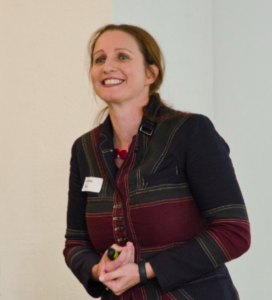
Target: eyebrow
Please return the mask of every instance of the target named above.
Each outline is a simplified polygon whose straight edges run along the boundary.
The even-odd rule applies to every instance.
[[[114,51],[123,50],[125,50],[133,54],[134,53],[129,50],[125,48],[115,48]],[[101,49],[101,50],[96,51],[93,55],[95,55],[99,52],[103,52],[105,51]]]

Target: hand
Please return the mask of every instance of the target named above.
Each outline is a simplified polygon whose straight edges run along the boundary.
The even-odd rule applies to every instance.
[[[115,270],[119,267],[124,265],[128,263],[133,263],[135,258],[135,250],[133,245],[131,242],[127,242],[126,246],[124,247],[119,246],[115,244],[114,244],[110,247],[116,250],[116,251],[121,252],[118,257],[114,260],[112,261],[108,258],[107,253],[108,250],[106,250],[101,259],[99,263],[99,264],[93,266],[91,274],[91,278],[94,280],[99,280],[99,278],[101,271],[102,262],[106,263],[105,264],[105,266],[103,263],[103,270],[105,270],[105,272],[110,272]]]
[[[110,289],[111,289],[114,294],[116,295],[120,295],[130,288],[139,283],[140,283],[140,278],[138,266],[136,263],[128,263],[111,272],[107,273],[105,271],[105,261],[101,261],[101,267],[99,279],[102,283]]]
[[[121,247],[115,244],[111,247],[120,252],[121,252],[118,257],[114,260],[112,261],[107,258],[105,261],[106,262],[105,271],[108,272],[106,273],[111,272],[124,265],[128,263],[133,263],[135,259],[135,249],[133,245],[133,243],[129,242],[128,241],[125,247]],[[117,247],[121,248],[121,251],[117,249]],[[105,253],[107,256],[107,251]]]

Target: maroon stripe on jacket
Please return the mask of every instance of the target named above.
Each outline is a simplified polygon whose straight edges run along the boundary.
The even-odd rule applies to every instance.
[[[112,218],[112,213],[86,213],[86,221],[89,234],[91,240],[93,245],[97,251],[101,254],[103,254],[112,244],[116,243],[116,242],[113,235]]]
[[[137,238],[142,248],[158,248],[173,244],[181,244],[194,237],[204,230],[203,219],[195,202],[192,197],[185,197],[187,198],[167,199],[155,202],[132,206],[131,209],[131,217]]]
[[[166,293],[162,295],[162,300],[178,300],[170,293]]]
[[[250,226],[248,220],[234,219],[220,219],[209,223],[210,228],[207,231],[212,237],[223,251],[229,261],[238,257],[242,254],[243,249],[248,248],[250,244]]]
[[[91,243],[87,241],[79,240],[67,240],[65,243],[65,248],[63,252],[65,259],[67,265],[69,257],[71,253],[71,252],[77,248],[85,247],[87,246],[91,246]]]

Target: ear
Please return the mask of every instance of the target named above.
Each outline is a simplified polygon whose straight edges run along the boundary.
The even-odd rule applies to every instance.
[[[146,84],[150,85],[154,83],[159,73],[159,68],[154,64],[149,66],[149,68],[151,69],[147,70],[147,79]]]

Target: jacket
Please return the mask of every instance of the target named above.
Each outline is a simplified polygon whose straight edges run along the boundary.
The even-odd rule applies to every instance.
[[[143,117],[138,133],[133,137],[128,154],[119,171],[115,164],[112,125],[109,117],[99,126],[77,139],[72,148],[70,173],[66,239],[64,254],[66,263],[91,296],[104,299],[163,300],[185,299],[192,300],[237,300],[239,297],[228,272],[225,263],[240,256],[250,248],[250,227],[244,202],[229,155],[229,148],[225,141],[216,131],[210,120],[202,115],[184,113],[160,106],[156,99],[151,97],[148,106],[149,116],[166,118],[166,121],[152,122]],[[114,243],[124,246],[129,240],[135,245],[135,263],[142,259],[149,261],[157,277],[150,279],[146,285],[138,284],[120,296],[116,296],[101,283],[90,279],[91,268],[99,262],[104,252]],[[101,192],[82,192],[85,177],[95,177],[104,178]]]

